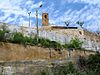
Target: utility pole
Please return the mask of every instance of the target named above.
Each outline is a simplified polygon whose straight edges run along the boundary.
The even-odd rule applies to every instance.
[[[36,37],[38,42],[38,33],[39,35],[38,26],[38,10],[36,10],[36,28],[37,32]]]
[[[29,29],[31,24],[30,23],[30,16],[31,12],[28,12],[29,18]]]
[[[36,11],[36,26],[37,34],[36,32],[37,43],[38,41],[39,32],[38,25],[38,8]],[[43,6],[41,5],[38,7],[41,8]]]

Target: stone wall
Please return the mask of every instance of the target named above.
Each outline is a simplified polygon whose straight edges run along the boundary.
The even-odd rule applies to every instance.
[[[83,37],[84,43],[84,47],[88,50],[100,51],[100,36],[94,33],[92,33],[86,30],[84,30],[84,39]]]
[[[47,68],[47,63],[44,61],[40,61],[42,60],[38,61],[24,61],[10,62],[0,62],[0,75],[38,75],[36,73],[40,72],[41,71],[46,68]]]
[[[52,29],[52,27],[46,27],[48,28],[44,27],[42,28],[40,28],[39,35],[41,37],[48,38],[48,39],[62,43],[62,44],[67,43],[73,38],[76,37],[80,39],[82,42],[83,40],[83,46],[82,47],[88,50],[99,51],[100,51],[100,36],[96,34],[83,29]]]
[[[60,29],[52,28],[52,26],[44,26],[40,28],[39,29],[39,36],[45,38],[47,38],[53,41],[56,41],[63,44],[66,43],[68,43],[71,39],[72,38],[76,37],[80,39],[80,40],[84,42],[82,47],[88,50],[99,51],[100,51],[100,36],[95,34],[96,33],[93,33],[83,29]],[[17,32],[15,31],[23,33],[25,36],[30,36],[34,37],[35,36],[37,31],[36,30],[35,28],[30,28],[21,26],[21,27],[13,25],[8,25],[1,23],[0,24],[0,28],[2,28],[2,24],[4,27],[4,25],[8,27],[5,28],[9,28],[8,29],[12,31],[10,32]]]

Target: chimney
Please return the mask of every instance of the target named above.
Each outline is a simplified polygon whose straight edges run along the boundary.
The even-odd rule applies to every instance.
[[[42,26],[48,26],[49,21],[48,14],[49,13],[43,13],[42,16]]]

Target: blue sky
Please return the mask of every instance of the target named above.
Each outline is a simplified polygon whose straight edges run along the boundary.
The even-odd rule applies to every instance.
[[[78,26],[78,25],[74,23],[77,21],[84,21],[84,25],[83,27],[89,30],[95,31],[99,29],[100,27],[100,0],[0,0],[0,22],[10,23],[11,24],[18,25],[22,25],[27,26],[28,24],[28,14],[26,14],[30,11],[32,12],[31,15],[31,26],[35,26],[35,15],[36,13],[35,12],[37,8],[39,11],[39,25],[41,25],[41,18],[42,18],[41,16],[43,12],[49,13],[49,23],[52,24],[58,25],[65,26],[64,21],[70,21],[70,26]],[[43,5],[42,8],[38,9],[41,4]]]

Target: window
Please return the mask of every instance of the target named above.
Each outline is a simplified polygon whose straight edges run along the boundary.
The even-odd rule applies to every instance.
[[[44,15],[45,19],[47,19],[47,15]]]

